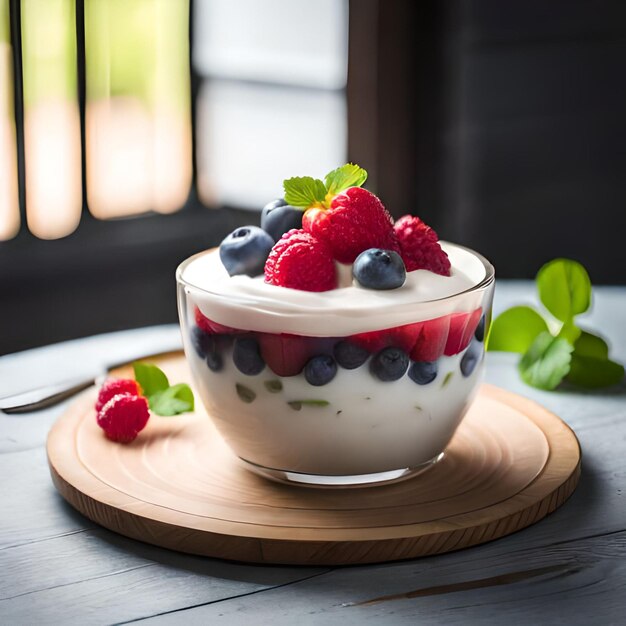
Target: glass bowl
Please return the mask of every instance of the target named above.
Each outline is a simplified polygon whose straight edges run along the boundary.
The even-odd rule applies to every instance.
[[[186,259],[177,270],[179,315],[186,357],[202,402],[223,438],[247,468],[270,479],[312,486],[365,486],[410,478],[442,459],[445,448],[470,405],[482,376],[485,338],[490,321],[495,269],[484,257],[466,248],[442,242],[455,267],[460,265],[471,282],[458,292],[430,299],[403,288],[386,292],[351,288],[319,293],[302,292],[264,284],[262,279],[213,277],[220,259],[214,250]],[[416,284],[450,279],[419,270]]]

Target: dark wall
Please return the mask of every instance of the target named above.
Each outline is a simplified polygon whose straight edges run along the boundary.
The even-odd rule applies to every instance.
[[[431,4],[430,25],[440,36],[432,57],[442,71],[433,81],[434,102],[442,111],[422,119],[422,131],[427,140],[434,118],[437,128],[433,146],[422,146],[422,153],[436,156],[437,172],[430,181],[418,173],[418,206],[432,219],[442,236],[479,249],[495,263],[500,277],[531,277],[550,257],[567,256],[583,262],[595,283],[625,283],[626,179],[626,2],[614,1],[551,0],[547,2],[516,0],[468,0]]]

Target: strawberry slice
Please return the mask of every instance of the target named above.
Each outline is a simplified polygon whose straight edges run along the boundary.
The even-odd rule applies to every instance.
[[[424,361],[429,362],[436,361],[444,352],[449,331],[450,323],[450,319],[448,315],[423,322],[420,334],[415,343],[410,355],[411,359],[415,361]]]
[[[207,334],[238,334],[248,332],[243,330],[237,329],[220,324],[208,318],[196,306],[194,313],[195,322],[197,326]]]
[[[450,327],[448,337],[445,345],[444,354],[447,356],[457,354],[463,350],[468,346],[482,314],[482,309],[479,308],[470,313],[455,313],[450,316]]]
[[[257,333],[261,354],[270,369],[279,376],[293,376],[300,373],[309,359],[314,356],[326,354],[332,354],[334,342],[338,341],[334,338],[320,338],[285,334]]]

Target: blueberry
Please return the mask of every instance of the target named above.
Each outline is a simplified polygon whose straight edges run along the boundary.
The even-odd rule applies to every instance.
[[[484,341],[485,325],[485,316],[483,315],[480,320],[476,329],[474,335],[477,341],[482,342]]]
[[[219,249],[220,258],[230,276],[245,274],[252,277],[262,274],[268,255],[274,244],[273,238],[260,228],[255,226],[245,226],[236,229],[221,242]]]
[[[406,372],[409,364],[409,357],[402,349],[395,347],[386,347],[375,355],[370,364],[371,373],[383,382],[399,380]]]
[[[306,364],[304,370],[304,375],[308,383],[315,386],[321,386],[330,382],[335,376],[337,372],[337,365],[333,357],[326,355],[319,355],[311,358]]]
[[[393,251],[375,248],[371,248],[361,253],[356,259],[353,266],[353,276],[360,285],[366,288],[382,290],[393,289],[400,287],[404,284],[406,277],[406,270],[400,255]]]
[[[197,354],[200,358],[205,358],[208,351],[210,351],[214,342],[212,337],[197,326],[193,326],[191,333],[191,342]]]
[[[438,371],[438,366],[436,361],[430,362],[423,361],[425,362],[414,362],[409,369],[408,374],[409,378],[419,385],[426,385],[432,382],[436,378]]]
[[[233,361],[240,372],[250,376],[259,374],[265,368],[265,364],[261,356],[257,340],[251,337],[237,337],[234,342],[233,351]]]
[[[462,358],[460,364],[461,373],[462,373],[464,377],[468,377],[472,374],[483,355],[483,347],[476,341],[472,341]]]
[[[302,229],[302,224],[303,210],[286,204],[285,200],[281,199],[277,199],[267,204],[263,209],[261,215],[261,228],[265,230],[275,241],[279,241],[283,234],[292,229]]]
[[[338,364],[342,367],[349,370],[358,368],[366,361],[369,355],[367,350],[348,341],[340,341],[334,348],[334,356]]]
[[[206,359],[207,366],[214,372],[218,372],[222,370],[223,366],[223,359],[221,354],[216,351],[212,351],[207,354]]]

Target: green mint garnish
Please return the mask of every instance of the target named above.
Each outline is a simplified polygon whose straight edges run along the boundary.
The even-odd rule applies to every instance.
[[[312,400],[305,400],[291,401],[287,403],[291,408],[297,411],[301,410],[303,406],[320,407],[324,407],[330,404],[328,401],[311,399]]]
[[[142,390],[142,394],[148,399],[150,410],[159,416],[171,416],[194,411],[194,397],[191,388],[185,383],[181,383],[171,386],[164,372],[155,365],[143,362],[134,362],[133,366],[135,378]]]
[[[239,397],[243,402],[248,403],[252,403],[256,397],[256,393],[247,387],[241,384],[236,383],[236,391]]]
[[[265,381],[264,385],[270,393],[279,393],[283,388],[282,382],[277,379],[273,380]]]
[[[518,366],[522,379],[529,385],[546,390],[552,390],[558,385],[569,371],[573,348],[565,339],[552,336],[549,332],[545,331],[537,336],[528,350],[523,356]]]
[[[357,165],[348,163],[326,174],[325,182],[308,176],[302,177],[295,177],[288,179],[283,182],[285,201],[292,206],[307,209],[312,207],[329,208],[333,197],[351,187],[361,187],[367,179],[367,172]]]
[[[285,193],[284,196],[286,202],[293,207],[307,208],[314,206],[321,206],[325,199],[326,195],[326,190],[323,181],[306,176],[304,177],[295,177],[285,180],[283,184]]]
[[[527,306],[516,306],[505,311],[494,320],[491,327],[489,337],[489,350],[513,352],[524,354],[529,348],[537,335],[544,331],[548,331],[548,327],[544,319],[533,309]]]
[[[361,187],[366,181],[368,174],[364,169],[354,164],[348,163],[328,173],[325,178],[325,186],[328,194],[334,196],[351,187]]]
[[[574,317],[588,310],[592,297],[591,281],[584,267],[575,261],[560,258],[549,262],[539,270],[536,280],[540,300],[549,314],[547,319],[529,306],[516,306],[502,313],[492,324],[488,340],[488,350],[516,352],[523,355],[518,367],[522,378],[527,384],[543,389],[554,390],[564,379],[575,385],[591,388],[605,387],[619,383],[624,378],[624,366],[609,360],[608,346],[604,340],[578,327]]]

